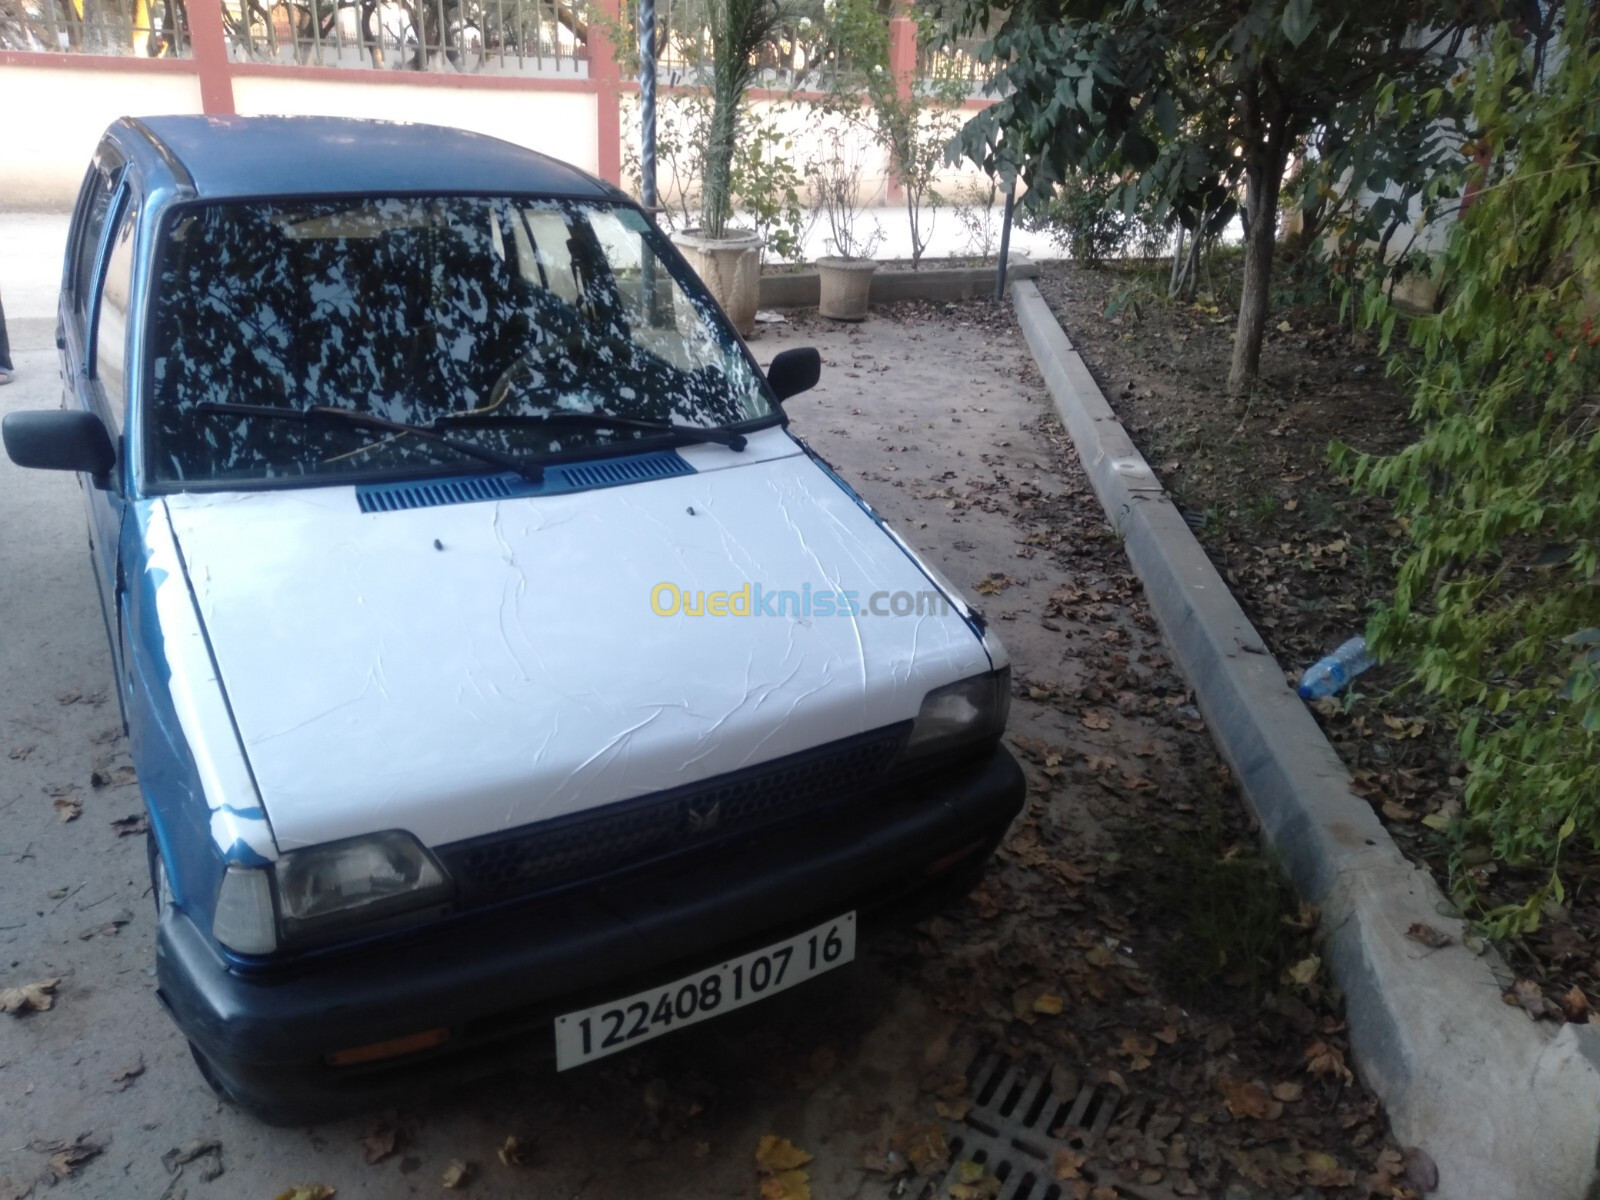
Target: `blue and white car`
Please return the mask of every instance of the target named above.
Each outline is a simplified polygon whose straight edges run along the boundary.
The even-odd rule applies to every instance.
[[[781,402],[816,382],[817,352],[788,350],[763,374],[701,285],[643,212],[616,190],[566,165],[493,139],[440,128],[325,119],[168,117],[118,121],[101,141],[74,214],[59,308],[64,409],[8,416],[4,444],[19,465],[78,471],[125,723],[149,816],[152,887],[159,915],[158,992],[216,1090],[267,1120],[289,1120],[534,1058],[574,1067],[784,989],[852,959],[862,927],[968,889],[1023,802],[1023,777],[1000,742],[1010,697],[1006,655],[980,617],[787,427]]]

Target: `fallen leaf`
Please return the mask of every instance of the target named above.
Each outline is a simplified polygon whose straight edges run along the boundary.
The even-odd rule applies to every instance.
[[[53,806],[61,822],[66,823],[75,820],[81,815],[82,801],[71,794],[54,797]]]
[[[447,1166],[441,1178],[443,1188],[454,1190],[464,1188],[471,1180],[473,1173],[473,1168],[471,1164],[458,1159],[453,1159]]]
[[[1393,800],[1384,800],[1381,806],[1382,812],[1389,820],[1399,823],[1406,823],[1417,819],[1417,814],[1403,805]]]
[[[91,1134],[81,1133],[71,1143],[59,1140],[30,1142],[28,1147],[36,1152],[47,1154],[50,1168],[58,1182],[75,1174],[82,1166],[103,1153],[103,1145],[90,1140]]]
[[[1580,986],[1574,985],[1558,999],[1567,1019],[1572,1022],[1583,1022],[1589,1018],[1591,1006],[1587,996]]]
[[[1108,731],[1111,727],[1111,723],[1108,717],[1098,712],[1091,711],[1083,714],[1080,719],[1085,728],[1094,731]]]
[[[1353,1075],[1346,1065],[1342,1050],[1319,1040],[1311,1043],[1305,1053],[1308,1072],[1319,1078],[1328,1077],[1337,1077],[1347,1084],[1353,1081]]]
[[[1275,1099],[1285,1103],[1291,1103],[1299,1101],[1303,1095],[1303,1085],[1297,1082],[1281,1082],[1273,1086],[1272,1093]]]
[[[126,765],[111,769],[91,771],[90,782],[93,788],[119,787],[132,785],[138,780],[133,767]]]
[[[1309,987],[1315,982],[1321,966],[1321,958],[1317,955],[1311,955],[1291,966],[1286,973],[1287,979],[1294,984],[1303,987]]]
[[[1086,1160],[1085,1156],[1076,1153],[1069,1149],[1063,1149],[1056,1152],[1053,1162],[1053,1175],[1056,1180],[1067,1180],[1079,1178],[1079,1173]]]
[[[21,1015],[31,1011],[46,1011],[52,1008],[54,1003],[53,994],[62,979],[58,977],[28,983],[15,987],[0,989],[0,1011],[14,1015]]]
[[[988,595],[998,595],[1008,587],[1015,584],[1017,580],[1002,573],[991,573],[975,585],[975,589],[979,594]]]
[[[1238,1118],[1258,1120],[1275,1120],[1282,1115],[1282,1104],[1271,1097],[1265,1088],[1256,1083],[1227,1076],[1218,1076],[1215,1081],[1216,1088],[1222,1094],[1229,1113]]]
[[[1341,1188],[1350,1186],[1354,1182],[1355,1174],[1353,1170],[1343,1167],[1332,1156],[1320,1151],[1310,1151],[1303,1154],[1306,1182],[1312,1186],[1320,1188]]]
[[[943,1100],[936,1101],[934,1107],[936,1113],[941,1119],[954,1122],[962,1122],[973,1107],[971,1100],[963,1098],[947,1102]]]
[[[221,1175],[220,1164],[220,1156],[221,1144],[219,1140],[202,1138],[189,1141],[180,1146],[171,1148],[161,1156],[161,1162],[169,1174],[177,1173],[179,1168],[205,1155],[216,1154],[219,1160],[217,1174]],[[320,1185],[299,1185],[303,1186],[322,1186]]]
[[[1534,980],[1520,978],[1515,981],[1511,990],[1502,997],[1508,1005],[1521,1007],[1535,1020],[1547,1017],[1553,1018],[1559,1014],[1557,1008],[1546,1000],[1539,986]]]
[[[1147,1069],[1157,1051],[1155,1039],[1132,1033],[1123,1036],[1116,1053],[1129,1059],[1130,1070],[1138,1071]]]
[[[1276,327],[1279,332],[1288,333],[1292,331],[1292,324],[1287,320],[1281,320]]]
[[[22,1181],[15,1181],[7,1177],[0,1176],[0,1200],[25,1200],[33,1193],[34,1181],[30,1180]]]
[[[527,1165],[530,1155],[530,1148],[524,1145],[517,1137],[508,1136],[496,1152],[500,1160],[505,1166],[516,1167]],[[695,1143],[695,1157],[702,1158],[709,1154],[710,1148],[708,1143]],[[700,1147],[704,1147],[703,1153]]]
[[[807,1173],[802,1170],[789,1170],[761,1178],[759,1194],[762,1200],[810,1200],[812,1196]]]
[[[813,1160],[812,1155],[796,1146],[788,1139],[769,1134],[761,1137],[755,1156],[758,1170],[767,1173],[773,1173],[800,1168]]]
[[[964,1160],[957,1164],[957,1181],[949,1186],[949,1200],[991,1200],[999,1194],[1004,1183],[997,1177],[986,1172],[984,1164],[971,1160]]]
[[[946,1167],[949,1161],[950,1150],[941,1126],[929,1123],[904,1127],[896,1132],[892,1140],[892,1145],[911,1165],[918,1174],[928,1174]]]
[[[124,1089],[136,1078],[144,1073],[145,1065],[141,1055],[132,1062],[118,1069],[112,1074],[112,1082],[119,1085],[119,1090]]]
[[[98,935],[103,936],[115,935],[119,932],[121,927],[131,922],[133,914],[128,910],[124,909],[104,923],[86,930],[78,935],[80,940],[89,940]]]
[[[1407,937],[1431,948],[1439,948],[1449,944],[1452,940],[1451,936],[1425,922],[1416,922],[1409,926],[1406,932]]]
[[[1034,1012],[1046,1015],[1059,1015],[1063,1009],[1063,1001],[1059,995],[1045,993],[1039,995],[1033,1000],[1032,1008]]]
[[[317,1183],[295,1185],[288,1190],[279,1194],[274,1200],[329,1200],[336,1195],[336,1189],[324,1184]]]
[[[383,1125],[361,1139],[366,1163],[370,1165],[378,1163],[396,1153],[399,1148],[400,1136],[398,1130],[391,1126]]]
[[[119,837],[128,836],[144,835],[149,831],[146,814],[140,813],[112,820],[109,825],[116,830]]]

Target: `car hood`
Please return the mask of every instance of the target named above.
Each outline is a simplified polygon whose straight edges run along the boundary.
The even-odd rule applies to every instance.
[[[822,469],[776,429],[752,444],[754,463],[717,446],[684,451],[698,473],[594,491],[374,513],[359,512],[355,487],[169,496],[165,503],[235,723],[281,851],[383,829],[404,828],[434,846],[697,781],[913,717],[929,688],[990,669],[990,658],[958,607],[908,616],[662,616],[652,609],[653,588],[669,582],[685,593],[794,590],[931,594],[935,587],[910,555]]]

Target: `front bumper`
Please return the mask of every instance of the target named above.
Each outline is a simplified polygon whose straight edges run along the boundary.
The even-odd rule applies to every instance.
[[[268,1120],[294,1120],[373,1103],[402,1088],[447,1084],[553,1055],[553,1016],[661,983],[777,940],[844,911],[858,911],[864,933],[969,887],[1024,802],[1025,780],[1009,752],[1000,747],[977,759],[907,783],[837,819],[717,848],[714,856],[683,859],[616,880],[457,919],[398,941],[314,960],[266,976],[231,972],[184,914],[168,911],[158,933],[158,994],[217,1082],[243,1107]],[[328,1053],[448,1026],[450,1039],[438,1049],[357,1067],[329,1067]]]

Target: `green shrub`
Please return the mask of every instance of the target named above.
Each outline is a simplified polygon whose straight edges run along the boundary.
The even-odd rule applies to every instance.
[[[1063,183],[1042,210],[1021,210],[1017,216],[1023,229],[1041,230],[1079,262],[1092,267],[1133,250],[1144,252],[1157,239],[1165,244],[1165,230],[1152,234],[1152,223],[1137,214],[1127,214],[1116,203],[1123,191],[1117,178],[1079,173]]]
[[[1441,312],[1410,323],[1419,440],[1397,455],[1378,459],[1335,450],[1361,486],[1390,495],[1409,540],[1392,601],[1374,616],[1368,632],[1380,656],[1403,661],[1415,682],[1461,712],[1460,746],[1468,767],[1465,839],[1488,847],[1501,862],[1549,867],[1549,881],[1524,903],[1486,913],[1491,932],[1503,934],[1536,926],[1544,901],[1563,896],[1556,865],[1569,840],[1600,848],[1600,671],[1590,648],[1600,640],[1600,591],[1595,577],[1600,546],[1600,106],[1600,42],[1596,10],[1569,0],[1559,48],[1543,56],[1548,75],[1538,80],[1538,52],[1503,26],[1461,89],[1471,101],[1486,171],[1481,190],[1452,233],[1445,264],[1449,293]],[[1387,345],[1398,315],[1373,284],[1366,307]]]

